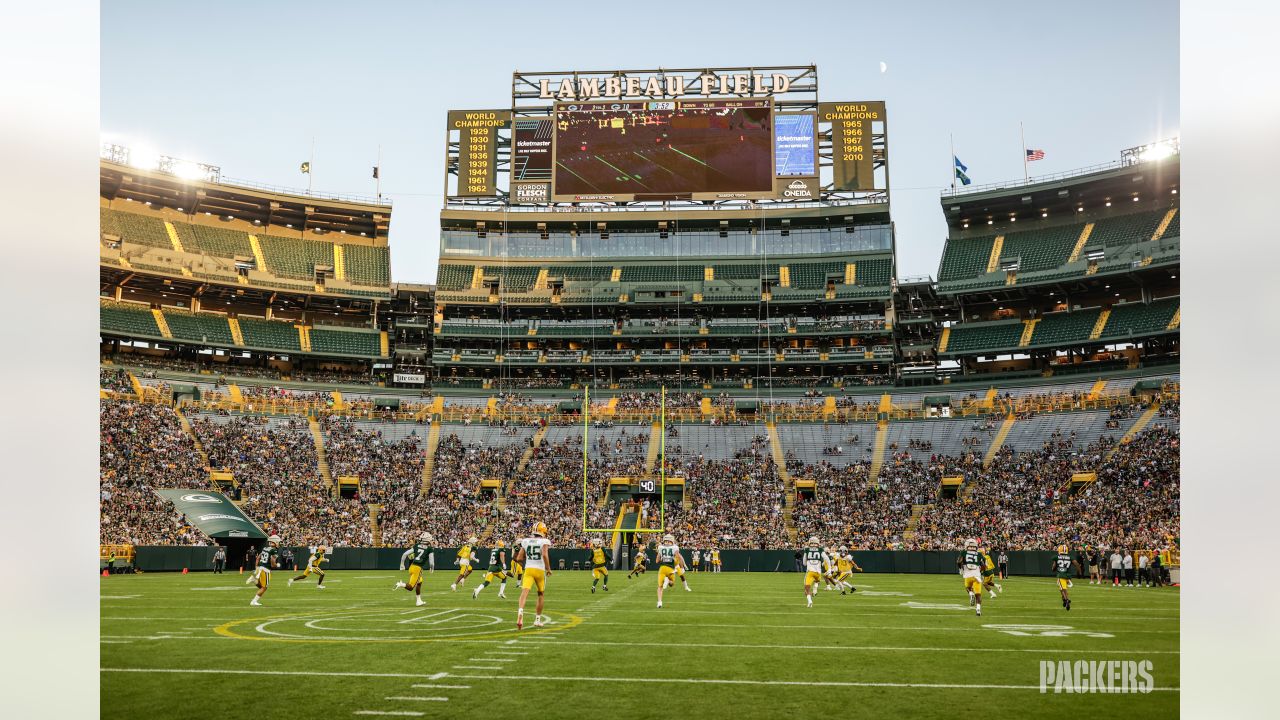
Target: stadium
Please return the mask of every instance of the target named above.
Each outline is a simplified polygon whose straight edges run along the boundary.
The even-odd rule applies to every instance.
[[[478,713],[502,699],[485,688],[541,688],[549,717],[648,716],[655,702],[714,718],[867,708],[877,715],[941,716],[961,702],[1053,717],[1098,712],[1161,716],[1178,712],[1180,541],[1180,148],[1176,138],[1104,150],[1114,161],[1023,180],[943,188],[933,209],[948,229],[935,277],[901,276],[889,179],[892,103],[820,97],[814,65],[515,74],[501,109],[450,110],[435,284],[402,282],[391,274],[393,201],[225,180],[217,168],[104,143],[99,162],[101,713],[107,718],[178,709],[192,717],[224,717],[229,696],[252,697],[257,715],[311,717],[317,692],[326,714],[436,717]],[[1043,695],[1043,661],[1124,661],[1105,692]],[[585,80],[622,77],[616,97],[584,96]]]

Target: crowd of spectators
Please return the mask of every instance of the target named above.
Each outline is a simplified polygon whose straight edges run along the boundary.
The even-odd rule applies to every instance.
[[[204,488],[208,482],[204,464],[191,438],[183,431],[177,414],[168,407],[125,400],[104,399],[100,401],[100,542],[104,544],[163,545],[209,545],[209,539],[153,491],[162,488]]]

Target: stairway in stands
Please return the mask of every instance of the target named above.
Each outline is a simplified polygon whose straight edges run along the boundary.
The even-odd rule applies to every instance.
[[[320,425],[314,417],[308,417],[308,422],[315,447],[319,472],[322,479],[326,486],[333,492],[337,492],[337,489],[332,478],[324,446],[323,435]]]
[[[1156,401],[1140,415],[1130,427],[1125,431],[1117,445],[1107,452],[1105,459],[1108,460],[1115,454],[1122,445],[1127,443],[1135,436],[1146,428],[1159,411],[1160,407],[1159,401]]]
[[[516,469],[508,480],[498,499],[498,509],[505,512],[506,504],[506,498],[512,491],[516,478],[522,476],[528,464],[534,455],[535,451],[542,443],[550,426],[543,426],[534,434],[530,445],[522,455]]]
[[[428,495],[431,485],[436,453],[439,444],[441,432],[441,423],[438,421],[431,424],[428,433],[422,473],[420,496],[424,497]]]
[[[1012,427],[1016,420],[1016,416],[1011,413],[1006,418],[1001,425],[995,436],[984,457],[983,464],[983,468],[989,468],[1006,439]]]
[[[793,514],[796,498],[796,491],[793,479],[786,466],[785,452],[782,447],[779,435],[774,421],[770,420],[766,422],[772,458],[784,487],[785,497],[783,512],[785,527],[790,542],[794,545],[797,541],[797,530],[794,523]]]
[[[903,540],[913,540],[916,534],[921,515],[926,508],[932,507],[932,503],[927,504],[913,504],[911,515],[903,533]]]
[[[369,514],[372,542],[373,547],[382,547],[382,536],[380,524],[378,519],[381,507],[381,504],[370,504],[366,506]]]
[[[645,476],[652,476],[654,472],[661,449],[663,440],[663,427],[661,423],[657,422],[652,422],[651,427],[647,451],[645,467]]]

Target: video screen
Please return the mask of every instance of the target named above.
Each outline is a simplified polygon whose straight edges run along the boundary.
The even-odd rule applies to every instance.
[[[777,114],[774,121],[776,126],[775,171],[777,176],[817,176],[815,164],[815,116],[811,114]]]
[[[586,103],[563,105],[556,112],[556,158],[554,175],[555,195],[632,195],[725,192],[772,192],[773,180],[772,148],[774,140],[771,105],[768,99],[744,100],[699,100],[685,101]]]

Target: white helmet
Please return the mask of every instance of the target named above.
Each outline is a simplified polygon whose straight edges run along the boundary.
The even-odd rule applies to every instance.
[[[817,546],[821,543],[816,536],[811,536],[808,541],[808,545],[812,547]]]
[[[849,552],[849,548],[845,545],[841,545],[838,550],[842,553],[847,553]]]
[[[591,545],[598,548],[601,547],[602,543],[601,539],[597,537],[591,540]]]
[[[663,538],[663,543],[670,543],[674,544],[675,540],[674,535],[670,534],[666,534]]]
[[[420,542],[427,543],[432,543],[432,538],[429,532],[424,531],[420,534],[419,538],[418,538]]]
[[[281,539],[279,535],[275,534],[269,535],[268,541],[269,543],[277,545],[281,543]]]
[[[478,538],[476,536],[472,535],[473,536],[470,536],[468,540],[468,544],[474,544],[478,542]]]
[[[976,549],[978,545],[976,539],[970,538],[965,540],[965,549]]]

